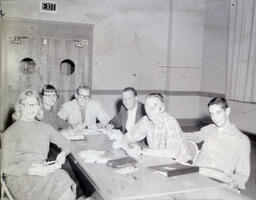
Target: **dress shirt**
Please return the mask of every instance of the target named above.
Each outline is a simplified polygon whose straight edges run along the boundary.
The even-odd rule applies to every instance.
[[[127,121],[126,124],[126,130],[129,131],[134,127],[136,119],[136,116],[138,105],[137,103],[136,106],[133,108],[129,110],[128,111]]]
[[[144,116],[134,127],[131,131],[127,133],[127,137],[132,141],[135,142],[143,140],[146,137],[148,144],[149,148],[154,149],[162,149],[167,148],[170,152],[172,157],[178,159],[182,160],[186,160],[188,156],[182,142],[182,132],[180,127],[176,119],[172,117],[167,113],[163,111],[158,118],[158,122],[157,124],[153,124],[149,119],[147,116]]]
[[[111,119],[107,113],[102,107],[100,103],[96,100],[90,99],[87,105],[86,106],[85,117],[85,121],[83,122],[83,118],[81,108],[76,99],[72,100],[63,104],[61,109],[58,113],[58,115],[61,119],[66,120],[67,120],[70,125],[75,125],[81,123],[83,123],[89,128],[97,128],[96,123],[97,118],[103,125],[106,125],[110,120]]]
[[[243,189],[245,188],[245,184],[249,177],[250,171],[250,142],[247,136],[241,133],[235,126],[236,125],[231,124],[221,130],[215,125],[211,124],[203,128],[198,132],[190,133],[186,133],[185,137],[194,141],[199,142],[204,141],[202,148],[196,160],[195,165],[201,167],[199,172],[205,175],[222,181],[228,183],[235,182],[238,188]]]

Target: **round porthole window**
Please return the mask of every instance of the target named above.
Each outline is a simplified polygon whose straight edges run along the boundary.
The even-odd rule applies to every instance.
[[[62,61],[60,65],[60,72],[65,75],[70,75],[74,73],[75,69],[75,65],[73,61],[69,59],[66,59]]]
[[[20,63],[19,67],[21,72],[24,74],[30,74],[34,73],[36,65],[35,61],[33,59],[29,58],[25,58],[21,60]]]

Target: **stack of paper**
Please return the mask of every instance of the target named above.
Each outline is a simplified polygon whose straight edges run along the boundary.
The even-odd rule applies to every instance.
[[[114,129],[110,131],[106,131],[105,129],[104,134],[108,136],[110,140],[120,140],[123,135],[120,131],[121,130],[116,130]]]
[[[97,135],[102,133],[102,129],[85,129],[81,130],[81,133],[86,136],[89,135]]]
[[[82,135],[81,131],[70,129],[68,130],[64,130],[60,132],[61,134],[61,135],[70,140],[84,140],[85,138],[83,134]]]
[[[82,157],[85,163],[97,163],[106,164],[109,159],[110,161],[110,158],[104,157],[105,151],[101,151],[89,150],[85,150],[87,151],[83,151],[79,153],[79,156]]]

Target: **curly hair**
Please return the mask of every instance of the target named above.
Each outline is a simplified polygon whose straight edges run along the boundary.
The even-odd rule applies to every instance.
[[[40,108],[36,117],[36,118],[40,120],[43,119],[43,115],[44,117],[42,106],[41,99],[37,91],[31,88],[27,89],[21,93],[17,101],[16,102],[15,107],[15,111],[12,116],[13,119],[15,120],[19,120],[21,117],[21,112],[20,107],[25,99],[27,98],[25,97],[35,97],[38,102],[38,103],[40,107]]]

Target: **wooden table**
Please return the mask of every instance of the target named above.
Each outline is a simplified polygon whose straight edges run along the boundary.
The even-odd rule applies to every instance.
[[[126,200],[141,199],[148,200],[189,199],[207,199],[211,200],[224,199],[236,200],[247,199],[224,187],[224,185],[210,179],[198,173],[189,174],[172,177],[165,177],[147,168],[150,166],[176,162],[170,159],[145,156],[139,158],[136,167],[138,170],[134,172],[126,174],[118,174],[115,169],[108,167],[104,164],[93,164],[85,163],[82,158],[78,155],[81,151],[90,149],[95,150],[103,150],[107,151],[107,154],[113,158],[117,158],[125,156],[125,152],[121,150],[112,150],[112,143],[106,136],[102,135],[88,136],[86,141],[77,141],[73,142],[72,156],[74,161],[80,168],[85,176],[93,185],[102,198],[106,200]]]

